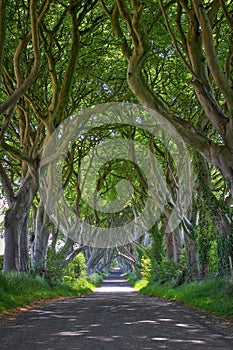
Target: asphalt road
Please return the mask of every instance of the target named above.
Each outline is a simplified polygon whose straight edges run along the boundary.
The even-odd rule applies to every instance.
[[[96,289],[95,293],[81,298],[71,298],[48,304],[39,308],[34,308],[21,314],[14,320],[3,323],[0,327],[0,350],[69,350],[73,349],[80,350],[143,350],[161,349],[178,350],[186,349],[209,350],[233,350],[233,326],[225,324],[203,312],[169,301],[153,297],[143,296],[134,291],[120,275],[119,271],[114,271],[110,277],[105,280],[101,287]]]

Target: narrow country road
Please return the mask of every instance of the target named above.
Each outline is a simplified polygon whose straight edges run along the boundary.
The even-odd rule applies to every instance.
[[[95,293],[81,298],[70,298],[22,313],[15,320],[4,323],[0,326],[0,350],[69,350],[73,349],[80,350],[143,350],[161,349],[178,350],[186,349],[209,350],[233,350],[233,331],[232,326],[223,324],[203,313],[176,303],[157,298],[139,295],[120,275],[119,270],[114,270],[110,277],[106,278],[101,287],[96,289]]]

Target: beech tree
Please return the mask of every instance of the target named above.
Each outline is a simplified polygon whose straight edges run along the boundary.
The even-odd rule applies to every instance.
[[[13,35],[18,29],[15,23],[10,29],[7,19],[25,14],[25,8],[20,7],[14,14],[15,8],[13,2],[10,7],[4,1],[0,3],[2,7],[1,18],[2,41],[1,51],[2,55],[1,64],[1,70],[2,74],[1,81],[4,89],[1,95],[5,99],[0,106],[0,111],[4,116],[2,122],[0,134],[1,144],[1,149],[9,153],[11,158],[15,158],[18,162],[18,166],[21,167],[21,187],[17,194],[14,193],[14,189],[6,170],[1,163],[1,177],[4,188],[4,193],[7,199],[9,209],[7,211],[5,217],[5,243],[6,247],[5,254],[4,267],[5,271],[18,270],[28,270],[27,251],[27,229],[28,213],[37,190],[36,157],[32,157],[33,149],[29,137],[28,103],[23,107],[18,104],[19,99],[24,95],[36,78],[39,70],[40,59],[39,36],[38,26],[46,12],[47,6],[44,2],[38,11],[37,6],[37,1],[31,1],[28,11],[29,25],[22,20],[21,37],[17,43],[17,35]],[[15,111],[18,117],[18,121],[13,128],[13,137],[8,130],[10,123]],[[10,53],[15,44],[13,62],[10,63],[4,54],[8,49]],[[22,55],[29,53],[29,47],[33,54],[29,60],[24,61],[26,65],[22,66]],[[12,42],[4,40],[7,35],[11,36]],[[15,142],[19,143],[20,147],[14,147]],[[20,251],[27,254],[19,256]]]
[[[46,0],[42,1],[1,2],[0,20],[1,40],[0,44],[1,100],[0,108],[1,116],[1,128],[0,132],[1,150],[1,160],[0,171],[2,191],[7,199],[8,207],[5,217],[5,240],[4,271],[8,272],[12,270],[29,270],[28,237],[28,223],[29,213],[32,206],[37,209],[33,216],[34,220],[32,255],[33,266],[39,266],[43,271],[46,254],[48,239],[50,233],[51,223],[44,209],[39,196],[35,197],[38,193],[38,169],[43,148],[46,141],[57,126],[66,118],[79,109],[109,100],[110,91],[112,98],[125,94],[129,90],[124,86],[125,78],[120,69],[115,69],[115,78],[111,77],[106,57],[116,48],[109,48],[106,39],[109,35],[103,21],[103,16],[96,7],[97,0],[83,1],[66,1],[55,3]],[[70,251],[72,245],[69,239],[64,250]],[[107,68],[100,72],[98,66],[101,59],[101,66]],[[114,59],[119,62],[119,56]]]
[[[205,217],[217,226],[220,242],[224,241],[226,256],[222,257],[231,265],[233,253],[232,243],[233,147],[232,107],[233,103],[232,76],[232,22],[230,1],[215,0],[142,2],[133,0],[100,0],[51,2],[46,0],[16,1],[7,2],[0,0],[0,99],[1,127],[0,134],[1,150],[0,177],[4,195],[8,203],[8,209],[5,216],[5,240],[6,244],[4,270],[8,272],[14,270],[29,271],[28,236],[28,225],[31,207],[35,208],[32,251],[32,266],[40,272],[44,271],[48,241],[52,225],[38,193],[38,168],[44,146],[54,130],[69,116],[84,108],[109,101],[128,101],[138,103],[161,115],[176,129],[188,146],[198,175],[194,192],[194,207],[175,231],[164,235],[167,258],[179,261],[182,248],[186,250],[187,268],[201,264],[202,275],[206,273],[208,263],[200,249],[204,240]],[[147,196],[144,176],[130,164],[109,162],[100,174],[98,185],[109,201],[114,199],[114,188],[119,179],[130,179],[135,189],[133,200],[134,211],[139,213]],[[81,160],[86,150],[95,145],[87,142],[79,146],[81,153],[70,153],[64,166],[64,186],[71,201],[76,201],[77,210],[87,214],[89,221],[95,223],[121,220],[122,216],[107,219],[103,214],[92,212],[81,202],[77,185],[77,171],[71,157]],[[108,268],[112,260],[118,258],[123,267],[127,268],[138,262],[137,250],[133,244],[126,247],[106,250],[83,247],[90,272],[97,267],[101,269]],[[169,196],[174,198],[177,193],[177,178],[173,165],[165,148],[149,135],[138,132],[140,141],[159,157],[166,177]],[[151,230],[151,245],[158,239],[161,250],[163,233],[172,210],[168,206],[159,221],[158,225]],[[82,249],[68,238],[57,255],[63,265]],[[106,127],[97,131],[98,141],[112,137]],[[117,136],[134,140],[133,133],[122,127]],[[54,251],[58,236],[56,227],[52,247]],[[209,208],[207,214],[201,200]],[[157,251],[157,261],[162,255]],[[206,252],[210,248],[205,241]],[[146,245],[141,241],[135,243]],[[219,186],[215,177],[216,172]]]
[[[113,6],[107,1],[101,0],[102,7],[111,23],[112,29],[118,41],[121,51],[127,62],[127,81],[133,93],[143,105],[160,114],[175,127],[185,142],[193,149],[198,152],[209,162],[220,169],[228,185],[228,195],[233,196],[233,133],[232,114],[233,100],[232,77],[232,31],[233,25],[230,1],[168,1],[148,2],[116,0]],[[226,235],[229,245],[232,240],[232,221],[227,212],[229,208],[229,200],[227,210],[220,206],[215,212],[215,222],[221,235]],[[173,86],[177,81],[181,82],[178,88],[183,87],[182,94]],[[232,247],[229,251],[229,262],[232,269]],[[192,108],[188,109],[189,103]],[[175,66],[179,67],[177,72]]]
[[[1,177],[9,208],[5,216],[5,242],[4,269],[7,273],[12,270],[23,270],[28,271],[28,258],[26,243],[28,235],[27,228],[28,215],[34,198],[38,190],[38,169],[40,158],[44,143],[57,125],[72,112],[72,108],[76,109],[82,98],[90,93],[91,89],[87,88],[81,78],[74,88],[74,78],[78,76],[77,64],[80,51],[82,40],[86,41],[91,30],[92,34],[98,26],[100,16],[95,14],[88,19],[86,18],[97,2],[89,0],[84,4],[78,1],[53,4],[49,1],[38,1],[22,2],[21,7],[17,2],[9,4],[2,2],[1,23],[2,37],[1,56],[2,88],[1,97],[3,101],[0,106],[0,110],[3,115],[1,129],[1,148],[2,152]],[[12,183],[6,165],[9,159],[16,159],[20,173],[16,183]],[[38,223],[35,228],[40,231],[40,223],[46,215],[40,208],[37,217]],[[77,96],[72,100],[70,96],[71,92]],[[37,252],[41,250],[36,243]],[[24,260],[21,252],[25,251]],[[24,250],[21,244],[25,245]],[[45,220],[45,225],[49,220]]]

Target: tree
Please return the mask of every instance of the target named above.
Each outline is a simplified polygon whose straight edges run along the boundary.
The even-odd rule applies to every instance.
[[[150,18],[155,9],[150,9],[149,3],[145,5],[137,1],[131,1],[128,7],[124,1],[118,1],[110,12],[102,1],[106,13],[110,18],[114,32],[121,44],[122,51],[128,63],[127,77],[129,85],[135,95],[144,105],[161,114],[177,129],[186,142],[216,166],[218,166],[233,186],[232,165],[232,114],[233,94],[231,86],[231,65],[230,46],[221,48],[223,52],[221,59],[217,56],[218,45],[220,45],[220,37],[215,45],[214,39],[216,32],[224,36],[230,36],[231,25],[229,7],[222,2],[216,1],[211,2],[207,5],[204,1],[191,1],[187,4],[181,1],[176,4],[172,1],[165,5],[161,0],[156,18]],[[193,78],[191,83],[202,108],[217,134],[221,138],[220,143],[205,136],[202,130],[197,128],[195,124],[187,118],[174,114],[173,108],[169,107],[150,85],[143,73],[147,57],[153,47],[150,43],[159,39],[154,37],[157,33],[152,31],[156,24],[160,24],[161,16],[163,16],[167,31],[171,38],[175,49],[187,72],[187,79]],[[171,21],[177,22],[178,30],[173,33]],[[121,18],[127,26],[127,30],[122,24]],[[130,35],[129,40],[125,33],[129,31]],[[224,71],[222,60],[226,66]],[[232,45],[229,37],[228,44]],[[169,15],[171,22],[167,19]]]
[[[0,27],[1,31],[0,71],[1,75],[1,103],[0,110],[3,114],[0,134],[1,146],[1,180],[4,194],[8,200],[8,209],[5,219],[5,237],[6,241],[5,264],[5,271],[29,269],[27,242],[28,238],[27,226],[28,216],[35,196],[38,192],[38,168],[42,151],[45,143],[55,128],[68,116],[75,112],[80,108],[102,102],[125,93],[129,89],[124,86],[125,78],[115,70],[116,78],[111,78],[106,57],[109,53],[109,48],[106,39],[109,35],[105,27],[102,16],[96,8],[97,0],[89,0],[84,3],[77,1],[65,1],[56,4],[49,1],[11,2],[11,4],[1,1]],[[40,202],[39,206],[35,221],[35,239],[32,252],[34,264],[43,265],[45,260],[46,246],[50,223]],[[96,68],[101,59],[104,69],[102,73]],[[33,203],[38,204],[39,198]],[[119,57],[114,58],[119,61]]]
[[[152,115],[158,112],[176,129],[191,150],[190,156],[197,165],[198,170],[203,169],[203,186],[198,181],[193,195],[194,203],[193,210],[188,213],[174,232],[166,233],[166,256],[178,262],[184,244],[187,258],[187,267],[197,266],[197,250],[204,238],[202,234],[205,212],[199,201],[203,199],[211,211],[209,222],[215,222],[222,240],[226,243],[229,267],[233,256],[231,241],[232,225],[233,165],[232,156],[233,147],[232,108],[232,20],[230,14],[230,1],[202,0],[145,2],[117,0],[113,2],[107,0],[69,1],[57,2],[33,0],[8,3],[2,0],[0,4],[0,49],[1,99],[0,110],[2,117],[0,134],[1,152],[0,176],[4,194],[8,203],[8,210],[5,216],[5,236],[6,242],[5,271],[18,270],[29,271],[28,248],[28,222],[32,206],[37,207],[34,225],[34,240],[32,246],[33,265],[44,271],[49,237],[55,231],[52,250],[56,246],[57,228],[53,226],[38,193],[38,169],[45,144],[55,129],[69,116],[84,108],[109,101],[124,101],[139,102],[150,109]],[[90,223],[106,226],[130,220],[141,211],[147,198],[147,184],[143,172],[132,163],[121,160],[109,161],[100,170],[96,185],[95,199],[98,200],[97,191],[108,202],[115,200],[117,195],[116,187],[119,180],[130,180],[134,191],[131,205],[120,215],[107,215],[96,210],[92,211],[82,198],[78,182],[78,167],[74,161],[80,162],[88,151],[95,152],[94,147],[104,140],[116,137],[140,142],[159,158],[166,179],[167,195],[171,200],[164,209],[163,215],[159,220],[159,234],[151,239],[158,238],[167,225],[179,190],[176,166],[168,150],[161,140],[139,130],[121,125],[116,127],[113,121],[111,128],[97,128],[81,142],[77,142],[69,151],[63,167],[63,183],[66,196],[71,202],[75,201],[77,212]],[[118,255],[137,262],[136,249],[131,245],[125,249],[101,250],[84,250],[91,271],[96,266],[104,268]],[[70,262],[80,248],[68,238],[56,258]],[[216,192],[214,174],[217,166],[221,182]],[[203,273],[208,262],[202,258]],[[203,192],[204,186],[211,194],[207,197]],[[199,210],[201,219],[196,227]],[[197,160],[196,152],[203,156]],[[223,195],[218,194],[224,189]]]
[[[91,0],[83,4],[78,2],[72,3],[57,4],[55,13],[52,12],[52,3],[45,0],[40,7],[36,1],[30,1],[29,6],[23,2],[14,13],[14,6],[5,5],[2,20],[2,28],[9,36],[9,40],[4,41],[3,53],[8,49],[12,54],[13,62],[3,55],[2,64],[2,81],[4,89],[2,95],[5,100],[0,107],[1,112],[7,112],[2,122],[1,133],[1,146],[3,158],[3,165],[7,161],[5,154],[11,159],[17,159],[21,173],[17,181],[21,184],[16,196],[10,179],[8,169],[1,166],[1,178],[9,208],[5,217],[5,237],[6,243],[4,271],[22,270],[20,260],[22,256],[19,242],[25,242],[25,239],[20,240],[23,234],[27,237],[26,223],[29,211],[38,188],[38,167],[43,144],[46,140],[45,135],[49,136],[54,129],[72,110],[77,108],[77,99],[68,107],[70,99],[71,89],[74,85],[74,77],[77,72],[78,55],[81,47],[81,40],[88,35],[90,31],[94,32],[100,18],[97,14],[93,17],[89,24],[86,18],[97,2]],[[78,89],[74,89],[73,93],[78,93],[81,100],[83,84],[79,84]],[[17,20],[10,28],[11,18],[14,22],[15,16]],[[19,20],[21,33],[18,29]],[[88,94],[90,90],[85,92],[84,96]],[[15,39],[10,41],[11,37]]]
[[[230,1],[161,1],[157,4],[145,2],[117,0],[112,8],[107,1],[101,1],[103,9],[111,22],[113,32],[118,40],[120,48],[127,62],[127,81],[133,93],[143,105],[151,109],[151,113],[158,112],[170,123],[174,126],[186,143],[212,164],[220,169],[228,185],[228,189],[233,197],[233,136],[232,113],[233,101],[232,78],[232,28],[233,24],[230,13]],[[220,210],[216,215],[216,222],[218,222],[218,229],[226,234],[227,240],[231,241],[232,223],[224,210]],[[176,63],[179,67],[179,74],[185,83],[182,95],[175,89],[173,81]],[[189,116],[187,103],[192,106],[192,112]],[[229,256],[229,261],[232,262],[232,251]],[[184,102],[183,93],[186,100],[186,105]],[[163,76],[165,72],[166,84]]]

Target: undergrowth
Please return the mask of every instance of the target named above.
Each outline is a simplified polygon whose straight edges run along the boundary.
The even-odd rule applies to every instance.
[[[60,296],[79,296],[91,293],[96,285],[100,284],[102,280],[101,276],[97,274],[78,278],[74,280],[66,282],[59,282],[55,285],[52,285],[44,278],[23,273],[18,273],[14,272],[9,274],[0,273],[0,313],[10,309],[22,306],[32,301],[52,298]]]

